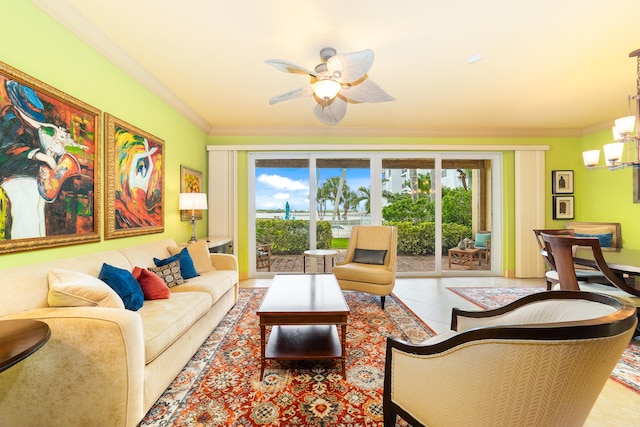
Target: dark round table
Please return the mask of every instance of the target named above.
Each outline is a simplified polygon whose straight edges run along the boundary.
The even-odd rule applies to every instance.
[[[44,322],[31,319],[12,319],[8,320],[0,320],[0,372],[4,371],[32,354],[43,346],[47,342],[50,337],[51,333],[49,326]]]

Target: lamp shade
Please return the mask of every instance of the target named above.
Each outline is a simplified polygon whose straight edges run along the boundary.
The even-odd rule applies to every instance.
[[[341,88],[341,84],[334,80],[330,79],[324,79],[316,82],[313,86],[314,93],[321,99],[333,99],[337,95]]]
[[[590,151],[585,151],[581,154],[583,154],[583,161],[585,166],[588,167],[594,167],[598,165],[600,153],[600,150],[588,150]]]
[[[207,199],[206,193],[180,193],[179,200],[179,210],[202,210],[208,208]]]
[[[624,147],[624,143],[620,142],[615,142],[617,143],[612,143],[604,145],[603,148],[607,165],[610,165],[621,162],[622,154]]]
[[[636,117],[634,116],[626,116],[615,120],[615,127],[618,133],[623,134],[621,135],[633,133],[635,125]]]

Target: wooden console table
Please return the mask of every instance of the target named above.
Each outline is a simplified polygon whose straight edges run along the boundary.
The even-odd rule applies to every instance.
[[[481,264],[481,254],[482,250],[478,248],[466,249],[453,248],[448,250],[449,266],[450,269],[452,264],[461,265],[465,265],[472,269],[474,268],[474,260],[478,260],[478,266],[482,265]]]

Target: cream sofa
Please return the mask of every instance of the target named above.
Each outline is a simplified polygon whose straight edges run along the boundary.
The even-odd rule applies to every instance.
[[[51,337],[43,347],[31,356],[0,374],[0,426],[135,426],[139,422],[236,302],[238,293],[238,269],[236,256],[225,254],[209,254],[215,269],[171,288],[169,299],[147,300],[139,311],[101,307],[49,307],[48,302],[48,273],[53,269],[71,270],[97,277],[104,263],[131,271],[137,266],[144,267],[154,266],[153,257],[163,259],[170,256],[169,247],[176,247],[174,240],[164,240],[153,243],[4,270],[0,270],[0,319],[34,318],[45,322],[51,327]]]

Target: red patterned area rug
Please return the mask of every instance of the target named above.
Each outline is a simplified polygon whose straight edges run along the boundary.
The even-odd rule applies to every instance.
[[[346,380],[342,377],[340,361],[286,361],[282,362],[268,361],[265,371],[264,380],[260,381],[260,335],[259,320],[256,312],[266,292],[264,288],[240,289],[239,300],[167,390],[150,410],[140,426],[292,426],[347,427],[382,426],[382,398],[387,335],[413,342],[422,341],[436,334],[393,295],[387,297],[384,311],[380,309],[379,298],[365,293],[344,292],[351,312],[347,329],[347,343]]]
[[[500,307],[527,295],[537,292],[545,291],[545,289],[539,287],[505,288],[469,287],[450,287],[449,290],[484,309],[490,309]],[[629,345],[622,355],[611,375],[611,379],[640,394],[640,340],[637,336]]]

